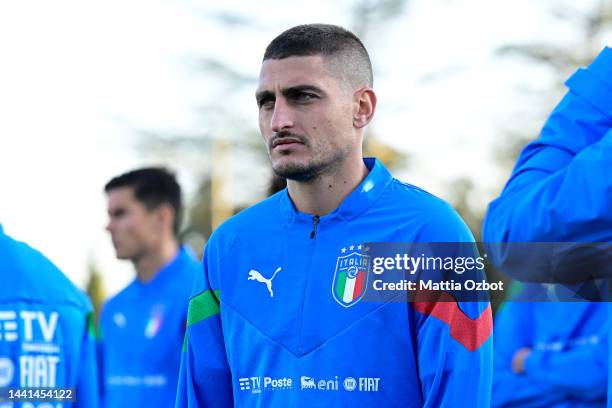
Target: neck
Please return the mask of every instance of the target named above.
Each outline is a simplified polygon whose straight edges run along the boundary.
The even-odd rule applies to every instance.
[[[173,238],[173,239],[164,240],[156,250],[150,251],[139,258],[132,261],[136,270],[138,280],[142,283],[146,283],[153,279],[158,274],[162,267],[167,264],[176,257],[179,247],[177,240]]]
[[[339,167],[335,169],[333,173],[320,175],[306,182],[300,182],[293,180],[288,180],[287,186],[289,194],[294,204],[299,211],[310,214],[322,216],[331,212],[337,208],[342,202],[361,182],[366,177],[369,172],[363,161],[360,154],[358,160],[354,158],[348,159]]]

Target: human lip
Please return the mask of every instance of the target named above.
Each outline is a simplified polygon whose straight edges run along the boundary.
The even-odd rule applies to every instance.
[[[284,138],[279,138],[274,140],[272,144],[272,148],[279,146],[293,144],[303,144],[299,139],[295,138],[287,137],[282,137]]]

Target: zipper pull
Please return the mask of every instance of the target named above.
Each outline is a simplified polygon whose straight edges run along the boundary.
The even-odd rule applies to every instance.
[[[315,215],[313,219],[313,228],[311,232],[310,237],[312,239],[314,239],[316,233],[316,229],[319,222],[319,218],[321,218],[317,215]]]

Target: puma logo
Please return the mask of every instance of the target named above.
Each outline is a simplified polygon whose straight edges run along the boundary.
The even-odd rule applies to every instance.
[[[272,282],[272,281],[276,275],[281,269],[281,267],[278,267],[270,279],[265,278],[261,273],[255,270],[250,270],[248,280],[254,280],[258,282],[265,283],[270,294],[270,297],[273,297]]]

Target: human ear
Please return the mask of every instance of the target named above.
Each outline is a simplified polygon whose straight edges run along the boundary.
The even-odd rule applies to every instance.
[[[364,128],[371,120],[375,112],[377,102],[377,98],[374,90],[368,87],[364,87],[354,93],[354,103],[353,126],[357,128]]]

